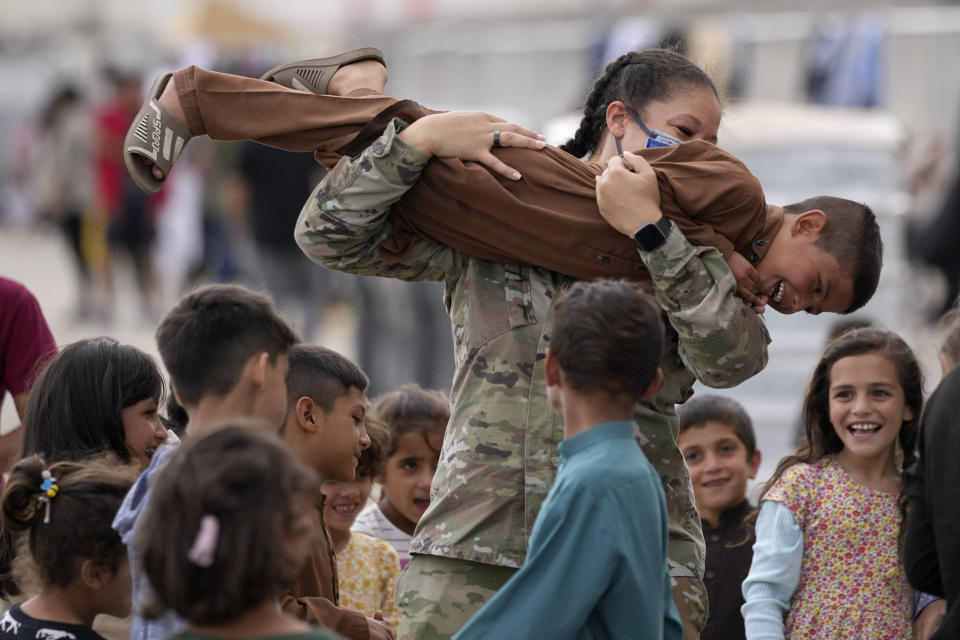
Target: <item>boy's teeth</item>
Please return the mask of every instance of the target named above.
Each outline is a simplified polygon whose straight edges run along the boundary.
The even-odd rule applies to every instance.
[[[784,295],[785,287],[783,280],[779,281],[773,297],[775,302],[780,303]]]

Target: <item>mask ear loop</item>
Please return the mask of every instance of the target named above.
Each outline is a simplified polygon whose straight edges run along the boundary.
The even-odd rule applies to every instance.
[[[614,136],[614,138],[618,156],[623,157],[623,152],[621,142],[618,137]],[[600,114],[604,114],[608,105],[604,104],[599,107],[598,111]],[[600,128],[606,128],[605,118]]]

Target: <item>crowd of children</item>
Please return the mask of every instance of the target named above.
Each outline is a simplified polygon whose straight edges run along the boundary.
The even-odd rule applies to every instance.
[[[171,380],[169,392],[153,359],[137,349],[103,337],[67,345],[44,366],[25,415],[23,457],[12,470],[2,497],[8,598],[22,594],[0,619],[0,638],[98,638],[96,616],[132,617],[130,638],[392,638],[402,615],[393,597],[412,533],[427,506],[450,408],[443,393],[408,385],[367,400],[368,378],[352,361],[324,347],[301,344],[267,298],[236,286],[208,286],[187,295],[162,320],[156,338]],[[844,332],[828,344],[810,382],[804,402],[805,437],[796,453],[783,459],[759,495],[759,509],[746,498],[761,461],[750,417],[740,404],[724,396],[700,395],[681,407],[679,445],[687,462],[707,544],[706,579],[711,613],[701,638],[912,638],[921,609],[938,621],[945,603],[913,592],[901,564],[905,499],[899,475],[913,460],[922,407],[922,375],[912,350],[894,333],[869,325]],[[661,484],[637,444],[631,417],[636,400],[655,393],[662,378],[653,355],[663,348],[663,324],[651,299],[626,282],[577,283],[561,296],[546,366],[547,394],[564,423],[560,472],[535,523],[526,563],[456,637],[682,637],[666,564],[667,516]],[[157,414],[165,393],[173,393],[189,417],[184,444],[162,427]],[[949,315],[941,352],[947,372],[959,331]]]
[[[694,377],[733,385],[765,362],[768,337],[756,310],[850,312],[867,302],[877,285],[883,243],[869,207],[824,196],[783,208],[768,205],[750,172],[709,145],[720,116],[716,89],[701,71],[675,54],[656,52],[622,57],[599,80],[574,143],[607,164],[587,182],[603,233],[616,239],[606,259],[517,267],[481,260],[435,244],[386,260],[389,208],[435,240],[449,239],[434,202],[416,204],[428,189],[411,189],[420,172],[432,187],[452,178],[426,170],[430,156],[479,160],[512,181],[511,169],[489,154],[475,158],[470,150],[492,125],[494,146],[529,147],[524,170],[535,185],[539,162],[563,164],[571,193],[587,175],[524,130],[491,119],[463,144],[454,134],[477,117],[434,113],[374,94],[367,106],[401,110],[414,124],[380,123],[365,140],[373,145],[338,164],[303,211],[297,237],[307,253],[325,265],[405,278],[445,280],[460,366],[451,396],[409,384],[368,400],[368,377],[353,361],[325,347],[302,343],[268,297],[234,285],[210,285],[188,293],[164,316],[155,335],[168,380],[144,352],[104,337],[66,345],[45,365],[25,407],[22,454],[3,492],[2,595],[15,600],[0,620],[0,638],[99,638],[98,614],[131,618],[122,636],[138,640],[236,638],[596,638],[932,638],[948,603],[910,588],[902,551],[910,500],[900,477],[915,461],[924,398],[919,364],[902,337],[879,327],[845,330],[826,346],[803,398],[803,438],[796,452],[781,460],[753,506],[746,493],[762,462],[749,415],[737,402],[710,394],[687,401]],[[125,154],[128,168],[145,188],[157,190],[190,134],[226,132],[239,122],[288,145],[341,144],[367,129],[363,112],[327,127],[350,99],[324,94],[341,64],[373,62],[356,70],[382,89],[380,52],[363,49],[312,65],[327,74],[299,93],[191,68],[160,78],[132,132],[149,145],[149,128],[167,126],[162,162],[159,143]],[[643,157],[612,150],[653,136],[632,106],[603,96],[636,98],[646,107],[687,108],[707,115],[692,143]],[[221,94],[283,102],[280,119],[327,104],[312,128],[295,121],[281,134],[246,114],[210,106],[218,82]],[[733,212],[716,174],[739,169],[738,229],[688,215]],[[597,262],[627,271],[635,281],[590,278],[580,268]],[[276,83],[303,82],[296,63],[267,72]],[[713,172],[716,193],[697,193],[691,170]],[[469,252],[498,224],[495,215],[474,224]],[[956,336],[948,335],[941,356],[945,372],[957,358]],[[554,237],[537,245],[553,256],[568,240]],[[651,69],[664,74],[647,85],[630,85]],[[679,404],[679,436],[674,436],[673,405]],[[658,127],[672,117],[642,114]]]

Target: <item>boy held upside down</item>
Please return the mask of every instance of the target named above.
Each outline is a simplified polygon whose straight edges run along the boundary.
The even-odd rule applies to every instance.
[[[619,277],[650,284],[630,230],[615,230],[599,215],[594,182],[617,151],[611,139],[636,150],[657,175],[662,213],[695,245],[717,247],[736,278],[740,296],[760,312],[768,303],[781,313],[832,311],[846,314],[864,305],[874,293],[879,279],[882,245],[874,215],[868,206],[825,195],[783,207],[767,204],[760,183],[738,159],[706,140],[692,140],[676,146],[642,149],[638,143],[645,127],[636,111],[621,100],[603,105],[608,136],[586,162],[541,141],[533,132],[490,116],[478,127],[476,117],[465,116],[463,135],[484,136],[501,147],[467,160],[446,156],[442,141],[407,141],[433,157],[415,185],[392,207],[393,237],[380,249],[386,261],[398,262],[418,239],[426,237],[479,258],[504,263],[531,264],[580,279]],[[189,136],[205,134],[216,140],[250,139],[291,151],[315,151],[319,161],[329,168],[343,155],[355,155],[381,135],[395,117],[405,123],[439,114],[414,102],[382,96],[386,75],[382,57],[376,49],[360,49],[330,58],[293,63],[271,70],[260,80],[188,67],[159,78],[127,138],[124,157],[135,181],[146,190],[156,192]]]

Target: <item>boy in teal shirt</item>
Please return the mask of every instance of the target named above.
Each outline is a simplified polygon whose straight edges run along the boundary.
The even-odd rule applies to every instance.
[[[680,640],[683,631],[671,595],[671,583],[667,567],[667,513],[661,481],[637,443],[633,418],[635,402],[655,394],[663,377],[657,365],[663,347],[664,331],[659,311],[649,299],[625,281],[578,282],[556,302],[556,321],[545,363],[548,396],[554,409],[564,417],[564,441],[559,445],[560,463],[558,474],[533,527],[528,554],[523,566],[458,634],[457,639],[508,637],[555,639],[638,638]]]

